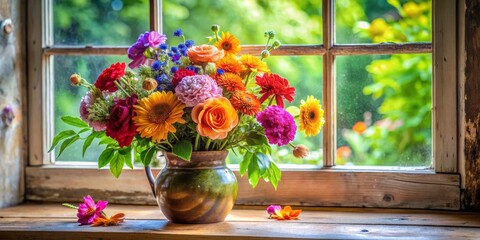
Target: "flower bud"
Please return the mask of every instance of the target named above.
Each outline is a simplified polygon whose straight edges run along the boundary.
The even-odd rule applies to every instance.
[[[142,86],[142,88],[147,91],[151,91],[157,88],[158,84],[156,80],[152,78],[147,78],[143,81]]]
[[[151,47],[148,47],[143,53],[143,55],[147,58],[153,59],[156,53],[155,54],[155,49]]]
[[[77,74],[72,74],[70,77],[70,81],[73,86],[78,86],[81,82],[82,78]]]
[[[261,53],[262,58],[266,58],[270,56],[270,52],[267,50],[263,50]]]
[[[213,24],[215,25],[212,25],[211,30],[215,33],[219,32],[220,28],[221,27],[217,24]]]
[[[281,42],[279,40],[275,40],[272,45],[273,49],[276,49],[281,46]]]
[[[264,34],[264,36],[269,38],[270,39],[276,38],[275,37],[275,32],[271,30],[270,31],[266,31]]]
[[[293,151],[293,155],[297,158],[304,158],[308,156],[309,154],[309,148],[302,144],[296,145]]]

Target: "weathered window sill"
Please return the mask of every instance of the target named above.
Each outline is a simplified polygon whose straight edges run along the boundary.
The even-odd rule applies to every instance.
[[[120,212],[126,213],[126,221],[118,226],[102,227],[79,226],[76,222],[76,211],[63,207],[59,204],[26,204],[15,207],[0,209],[0,239],[141,239],[282,239],[397,239],[401,238],[448,239],[480,239],[480,213],[473,213],[450,211],[412,210],[355,208],[304,208],[299,220],[283,221],[268,219],[263,207],[244,207],[234,209],[224,222],[212,224],[201,224],[191,225],[170,223],[164,217],[158,207],[152,206],[109,205],[105,212],[110,215]]]

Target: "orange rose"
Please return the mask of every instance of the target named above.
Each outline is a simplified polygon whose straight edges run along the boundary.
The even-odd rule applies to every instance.
[[[228,132],[232,130],[238,123],[238,118],[237,114],[235,110],[227,98],[223,97],[218,98],[211,98],[207,100],[203,103],[197,104],[192,110],[192,118],[194,122],[198,124],[197,126],[197,130],[201,136],[206,136],[214,140],[217,139],[223,139],[227,136]]]
[[[224,57],[224,50],[220,50],[214,46],[210,45],[200,45],[198,46],[194,46],[190,48],[189,48],[187,53],[189,58],[192,62],[196,64],[212,62],[214,63]]]

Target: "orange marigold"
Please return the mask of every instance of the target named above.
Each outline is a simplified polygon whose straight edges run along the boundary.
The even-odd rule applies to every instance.
[[[230,100],[234,108],[240,112],[244,114],[253,116],[257,114],[257,113],[261,111],[261,104],[257,97],[253,94],[243,91],[236,91]]]
[[[270,72],[269,68],[268,68],[267,64],[257,57],[252,55],[246,54],[247,55],[242,55],[240,61],[246,68],[254,72]]]
[[[222,87],[227,91],[232,92],[241,91],[245,91],[246,89],[241,77],[233,73],[225,73],[217,78],[217,84]]]
[[[230,72],[239,74],[240,73],[246,70],[245,69],[245,68],[235,57],[231,56],[225,56],[225,57],[216,62],[216,67],[225,71],[226,72]]]
[[[125,222],[124,221],[124,216],[126,216],[122,213],[118,213],[110,217],[107,217],[102,214],[96,218],[92,224],[92,226],[96,227],[97,226],[109,226],[116,225],[119,223]]]
[[[230,55],[234,56],[239,53],[241,48],[240,45],[240,41],[233,35],[228,32],[224,33],[222,33],[222,35],[221,39],[214,44],[218,49],[223,50],[224,50],[226,55]]]
[[[361,121],[356,123],[355,123],[353,127],[352,126],[353,131],[354,131],[359,134],[362,134],[367,128],[368,127],[366,123]]]

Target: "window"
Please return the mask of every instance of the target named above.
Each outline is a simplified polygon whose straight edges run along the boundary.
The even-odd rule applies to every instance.
[[[418,54],[429,57],[432,45],[428,43],[402,43],[368,44],[354,42],[343,37],[335,41],[336,4],[331,0],[323,0],[321,4],[304,6],[306,13],[317,15],[322,25],[310,33],[319,41],[300,39],[292,44],[283,46],[275,51],[275,61],[290,59],[306,62],[322,70],[321,75],[309,75],[307,80],[321,82],[322,89],[301,89],[322,97],[326,118],[321,151],[317,158],[323,157],[323,168],[301,168],[283,172],[282,180],[276,192],[267,184],[261,184],[255,189],[251,189],[245,178],[238,177],[240,183],[239,204],[267,204],[274,203],[335,206],[404,207],[453,209],[459,208],[459,178],[457,174],[456,133],[456,116],[448,113],[455,112],[456,90],[455,50],[446,46],[455,42],[455,27],[446,22],[455,18],[455,3],[433,2],[433,19],[434,29],[433,38],[433,58],[436,63],[432,79],[433,99],[433,157],[434,161],[433,168],[363,167],[335,166],[337,141],[339,137],[335,130],[342,127],[338,121],[337,102],[344,92],[337,92],[339,75],[350,72],[336,68],[336,63],[343,61],[360,61],[370,54],[392,54],[401,58],[402,54]],[[52,103],[59,100],[67,102],[69,98],[53,95],[56,86],[52,77],[56,73],[69,75],[73,69],[78,70],[78,66],[71,67],[71,62],[110,62],[119,57],[107,55],[124,55],[127,47],[112,47],[105,44],[126,45],[133,41],[122,39],[111,39],[107,42],[98,42],[94,33],[84,38],[56,39],[49,24],[55,14],[54,1],[44,0],[43,3],[30,3],[37,7],[29,7],[30,16],[42,17],[42,21],[35,21],[29,36],[30,52],[39,58],[33,58],[29,64],[30,92],[30,166],[50,164],[52,157],[47,151],[54,127]],[[142,170],[125,171],[120,179],[114,180],[107,170],[100,170],[88,165],[81,167],[70,164],[57,164],[49,166],[27,168],[27,199],[53,200],[50,196],[65,198],[72,197],[77,189],[108,195],[112,202],[148,202],[150,197],[147,183]],[[161,28],[162,20],[175,22],[175,18],[167,19],[171,13],[182,14],[182,10],[169,1],[149,1],[150,17],[149,23],[152,28]],[[84,180],[75,179],[76,186],[68,176],[81,171]],[[244,52],[257,53],[260,46],[244,46]],[[113,9],[124,2],[116,0],[105,3]],[[146,25],[147,19],[131,24]],[[42,116],[41,122],[31,116]],[[260,14],[251,18],[263,19]],[[141,9],[146,12],[146,1]],[[123,29],[113,24],[112,29]],[[300,69],[304,67],[300,64],[293,67]],[[121,25],[122,20],[112,20]],[[88,64],[80,67],[91,69]],[[132,198],[131,193],[140,194]],[[277,30],[280,36],[284,31]],[[126,33],[135,36],[139,33]]]

